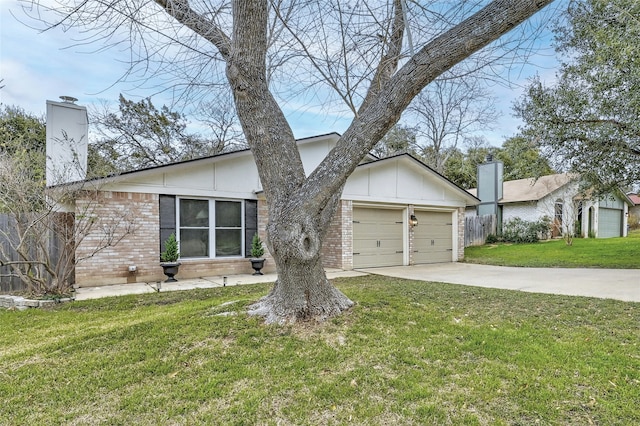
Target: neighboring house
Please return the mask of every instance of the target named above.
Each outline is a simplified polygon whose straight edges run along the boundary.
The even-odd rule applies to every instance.
[[[134,232],[115,245],[90,256],[98,236],[86,239],[76,251],[76,257],[89,257],[76,266],[75,280],[78,287],[131,282],[151,282],[163,279],[159,261],[162,241],[174,231],[180,243],[181,265],[178,278],[201,277],[253,272],[247,260],[251,239],[256,231],[266,240],[267,206],[252,153],[248,149],[214,156],[124,173],[118,176],[68,183],[64,185],[95,189],[91,197],[99,200],[96,219],[105,222],[118,222],[124,212],[135,213]],[[373,159],[360,165],[348,179],[343,191],[340,205],[325,239],[323,257],[325,267],[345,269],[457,261],[464,257],[464,224],[465,208],[477,204],[479,200],[407,153],[381,160]],[[297,141],[306,173],[310,173],[336,144],[340,135],[333,133]],[[78,212],[90,199],[79,197],[68,206],[69,210]],[[266,271],[275,269],[267,254]]]
[[[559,236],[569,231],[581,236],[601,238],[627,236],[627,226],[628,208],[632,203],[627,196],[620,192],[597,199],[592,199],[582,193],[577,177],[569,174],[559,174],[501,182],[501,166],[500,162],[491,162],[480,166],[478,175],[482,174],[482,167],[487,167],[488,175],[495,176],[484,181],[490,188],[500,186],[501,190],[484,191],[480,188],[473,188],[468,191],[476,197],[479,189],[481,203],[478,208],[472,207],[467,210],[467,215],[483,214],[483,206],[494,207],[500,225],[514,218],[518,218],[529,221],[537,221],[546,216],[553,222],[552,236]],[[496,193],[498,197],[491,197]]]

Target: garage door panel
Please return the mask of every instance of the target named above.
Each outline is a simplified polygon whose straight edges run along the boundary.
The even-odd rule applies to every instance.
[[[439,238],[435,238],[433,239],[424,239],[414,240],[414,249],[421,251],[433,251],[452,250],[452,243],[451,239]]]
[[[435,239],[450,240],[451,238],[452,226],[448,225],[432,225],[427,234],[418,237],[419,240],[426,240]],[[418,225],[422,227],[422,224]]]
[[[353,256],[354,268],[385,266],[403,265],[403,210],[364,208],[354,208],[353,215]]]
[[[600,207],[598,217],[598,237],[603,238],[617,237],[621,236],[622,222],[622,211],[617,209],[601,208]]]
[[[449,262],[452,261],[453,249],[453,236],[452,213],[448,212],[415,212],[418,219],[418,226],[414,228],[413,253],[413,263],[417,264]]]

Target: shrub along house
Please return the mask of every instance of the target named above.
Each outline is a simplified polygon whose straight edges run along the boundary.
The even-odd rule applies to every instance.
[[[164,278],[159,263],[163,240],[174,232],[179,242],[181,267],[177,278],[201,277],[253,272],[248,259],[253,235],[257,232],[266,241],[267,208],[255,163],[249,149],[219,155],[123,173],[105,178],[68,182],[63,185],[93,189],[92,197],[99,200],[94,213],[97,221],[110,222],[121,220],[124,211],[135,218],[130,234],[124,236],[118,243],[90,256],[99,237],[85,239],[76,250],[76,257],[89,257],[76,266],[75,279],[77,287],[129,282],[149,282]],[[464,257],[464,219],[466,207],[476,205],[479,200],[411,156],[404,154],[384,159],[367,158],[349,178],[344,188],[340,205],[325,239],[323,253],[324,267],[344,269],[457,261]],[[332,133],[298,140],[299,151],[307,174],[314,169],[338,141],[339,134]],[[79,196],[67,207],[72,211],[90,200]],[[274,271],[274,265],[267,252],[265,271]],[[61,102],[59,108],[74,108]],[[58,168],[67,166],[59,160]]]
[[[571,231],[577,236],[602,238],[627,236],[628,207],[634,203],[621,191],[598,198],[589,197],[581,191],[578,177],[567,174],[557,174],[502,182],[502,162],[491,161],[478,166],[478,188],[469,189],[470,194],[480,197],[481,203],[476,207],[470,207],[466,213],[473,215],[496,214],[498,221],[498,230],[506,222],[514,218],[535,222],[546,216],[552,221],[552,237],[560,236],[565,232]]]

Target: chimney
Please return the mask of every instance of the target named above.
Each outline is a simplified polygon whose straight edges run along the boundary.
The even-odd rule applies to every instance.
[[[503,197],[503,163],[499,161],[493,161],[493,157],[488,154],[486,163],[478,165],[477,176],[477,195],[481,202],[478,206],[477,211],[477,215],[485,215],[492,214],[499,215],[499,208],[498,203]]]
[[[88,134],[88,117],[86,107],[74,104],[78,99],[68,96],[60,96],[62,102],[46,101],[46,186],[51,186],[78,181],[86,179],[87,168]]]

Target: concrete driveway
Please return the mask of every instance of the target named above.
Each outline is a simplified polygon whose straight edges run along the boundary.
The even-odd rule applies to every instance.
[[[393,267],[371,268],[358,270],[367,273],[416,280],[431,281],[540,293],[606,298],[627,301],[640,302],[640,269],[630,270],[611,269],[559,268],[526,268],[493,266],[461,263],[444,263],[438,264]]]
[[[366,273],[417,280],[431,281],[533,292],[595,297],[640,302],[640,270],[571,269],[499,267],[461,263],[442,263],[425,265],[362,269],[355,271],[327,270],[327,275],[330,279],[338,277],[358,276]],[[129,294],[148,293],[158,291],[156,283],[134,283],[128,284],[81,288],[76,290],[76,300],[80,300]],[[222,287],[225,282],[223,276],[194,279],[181,279],[176,283],[162,283],[162,291],[184,290],[198,288]],[[266,274],[262,276],[238,275],[229,276],[225,284],[230,286],[263,282],[274,282],[276,278],[275,274]]]

